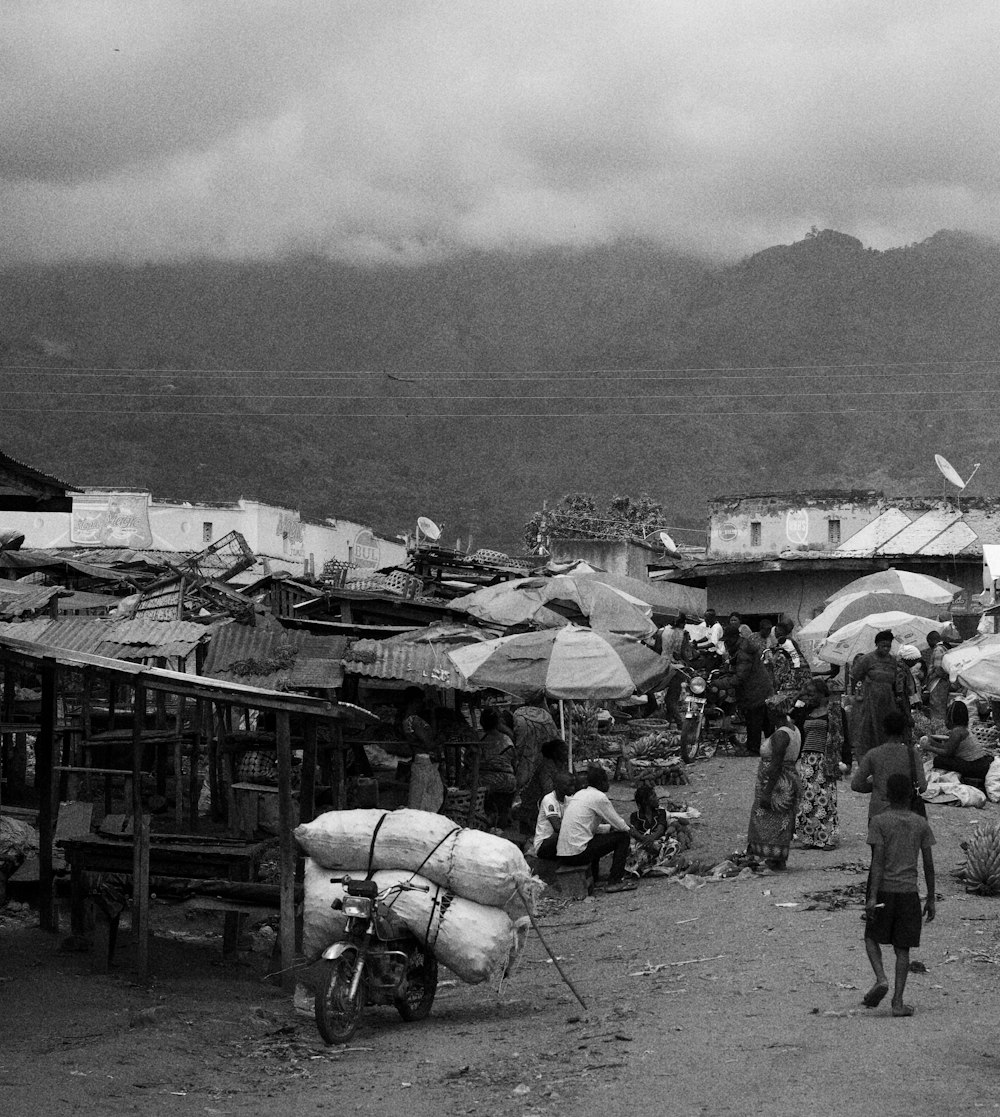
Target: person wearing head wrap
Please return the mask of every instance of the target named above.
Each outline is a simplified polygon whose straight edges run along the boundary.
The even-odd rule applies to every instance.
[[[912,688],[909,694],[910,709],[915,713],[922,706],[922,692],[926,677],[926,668],[920,650],[915,645],[907,644],[900,647],[899,652],[899,657],[910,673],[912,681]]]
[[[940,631],[931,631],[927,636],[929,652],[927,671],[928,700],[932,725],[937,731],[945,727],[950,684],[949,675],[943,664],[943,659],[946,651]]]
[[[766,702],[775,727],[761,746],[754,798],[748,828],[747,854],[763,860],[770,869],[779,871],[785,868],[795,827],[802,787],[797,768],[802,740],[800,731],[789,715],[795,699],[786,695],[771,695]]]
[[[913,685],[912,676],[901,660],[892,653],[893,633],[884,629],[875,635],[875,649],[859,657],[852,666],[852,680],[855,686],[861,686],[861,695],[851,711],[850,734],[854,758],[859,761],[869,749],[880,745],[883,740],[883,722],[887,713],[897,712],[903,715],[906,726],[906,739],[909,740],[912,721],[909,698]]]

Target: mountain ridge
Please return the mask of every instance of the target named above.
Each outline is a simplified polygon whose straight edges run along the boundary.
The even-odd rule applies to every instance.
[[[633,241],[581,252],[479,253],[423,266],[358,269],[307,256],[268,263],[71,264],[0,271],[0,367],[5,389],[4,451],[78,485],[128,484],[210,501],[249,497],[299,507],[305,515],[357,518],[390,535],[406,529],[421,512],[446,525],[446,537],[519,550],[522,525],[541,504],[572,492],[649,494],[665,506],[671,526],[698,533],[712,493],[810,487],[928,488],[934,484],[932,450],[985,459],[998,443],[989,407],[1000,335],[1000,243],[947,229],[903,249],[873,250],[847,234],[815,229],[801,241],[771,247],[723,267]]]

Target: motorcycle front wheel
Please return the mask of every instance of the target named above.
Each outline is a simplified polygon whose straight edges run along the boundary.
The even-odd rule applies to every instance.
[[[405,980],[405,991],[394,998],[394,1004],[402,1019],[409,1022],[423,1019],[430,1013],[436,992],[438,977],[437,961],[427,948],[416,948],[410,951]]]
[[[361,1014],[363,994],[361,985],[353,999],[349,994],[358,959],[356,955],[346,955],[337,959],[330,965],[315,999],[315,1018],[320,1035],[327,1044],[339,1044],[347,1042],[355,1032]]]
[[[680,753],[683,763],[691,763],[697,758],[701,745],[698,718],[687,718],[681,730],[680,745]]]

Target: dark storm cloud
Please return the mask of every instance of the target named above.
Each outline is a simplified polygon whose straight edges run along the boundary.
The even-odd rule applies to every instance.
[[[999,234],[995,124],[1000,107],[993,55],[1000,15],[993,4],[752,2],[524,0],[370,3],[88,3],[9,6],[0,47],[0,245],[7,259],[111,256],[141,259],[195,254],[254,256],[303,249],[345,258],[415,260],[461,248],[590,244],[630,235],[728,256],[799,236],[813,224],[838,227],[878,246],[910,242],[945,226]]]

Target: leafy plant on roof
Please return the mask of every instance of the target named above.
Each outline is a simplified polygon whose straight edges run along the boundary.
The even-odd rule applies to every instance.
[[[611,497],[605,509],[600,509],[595,498],[587,494],[567,494],[559,504],[551,508],[546,506],[534,513],[523,529],[525,545],[530,552],[537,553],[553,538],[567,538],[601,540],[618,540],[641,539],[656,525],[665,522],[662,505],[645,494],[635,497],[617,494]]]
[[[280,647],[271,656],[258,658],[253,656],[240,660],[233,661],[229,666],[229,672],[239,677],[271,675],[283,671],[289,670],[294,666],[299,649],[285,645]]]

